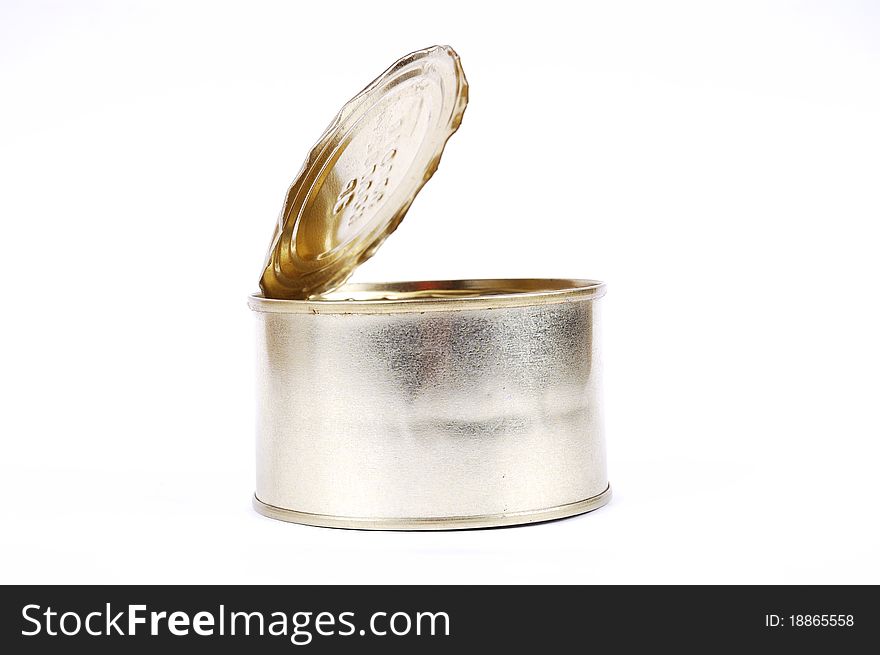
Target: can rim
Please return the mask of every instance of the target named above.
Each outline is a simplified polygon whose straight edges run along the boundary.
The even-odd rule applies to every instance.
[[[553,278],[514,278],[510,279],[472,279],[348,284],[328,294],[304,300],[296,300],[265,298],[261,293],[250,294],[247,305],[256,312],[269,313],[356,314],[372,314],[471,310],[551,304],[598,299],[605,295],[607,285],[597,280]]]
[[[423,531],[481,529],[533,524],[566,518],[594,511],[608,504],[613,496],[610,484],[601,493],[585,499],[558,506],[540,509],[484,515],[420,517],[413,518],[377,517],[351,517],[309,513],[271,505],[262,501],[258,496],[254,495],[252,501],[253,507],[259,514],[272,519],[288,522],[327,528],[369,530],[414,531]]]

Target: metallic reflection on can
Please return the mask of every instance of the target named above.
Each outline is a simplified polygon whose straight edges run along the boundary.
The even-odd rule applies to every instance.
[[[323,526],[377,529],[449,529],[509,525],[555,519],[592,510],[609,501],[600,392],[601,364],[598,335],[598,303],[605,290],[601,283],[581,280],[470,280],[345,286],[316,300],[275,300],[252,295],[249,303],[258,318],[257,373],[258,404],[256,509],[272,518]]]

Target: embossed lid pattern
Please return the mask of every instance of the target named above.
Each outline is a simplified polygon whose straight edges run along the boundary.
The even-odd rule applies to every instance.
[[[436,170],[447,139],[457,130],[467,103],[467,83],[457,54],[448,46],[434,46],[403,57],[343,107],[308,156],[300,172],[291,185],[278,221],[260,284],[265,298],[302,299],[328,292],[342,284],[362,262],[369,258],[400,222],[416,195]]]

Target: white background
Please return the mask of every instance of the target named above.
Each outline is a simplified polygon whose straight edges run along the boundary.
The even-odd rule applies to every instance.
[[[3,1],[0,10],[0,313],[0,468],[0,582],[315,582],[880,583],[880,409],[877,223],[880,209],[880,11],[872,2],[705,3],[416,2],[56,3]],[[437,173],[396,233],[355,280],[517,276],[596,277],[610,284],[603,315],[609,473],[616,495],[610,506],[584,517],[526,528],[450,533],[378,533],[326,530],[276,522],[253,513],[253,319],[244,302],[257,280],[282,197],[311,144],[345,101],[402,54],[435,43],[449,43],[460,53],[471,87],[471,103]]]

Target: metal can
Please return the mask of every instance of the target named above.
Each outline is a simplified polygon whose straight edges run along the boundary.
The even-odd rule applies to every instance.
[[[403,57],[345,105],[310,152],[287,193],[260,280],[261,292],[248,300],[257,317],[257,511],[274,518],[313,525],[372,529],[446,529],[500,526],[561,518],[595,509],[609,500],[601,406],[597,303],[604,293],[604,284],[585,280],[546,279],[470,280],[345,285],[345,281],[399,225],[415,197],[436,170],[448,138],[460,127],[469,90],[458,55],[448,46],[434,46]]]
[[[609,500],[600,392],[601,365],[597,317],[604,285],[593,281],[519,279],[349,285],[319,300],[276,300],[253,295],[248,302],[257,315],[257,511],[277,519],[322,526],[383,529],[448,529],[501,526],[556,519],[593,510]]]

